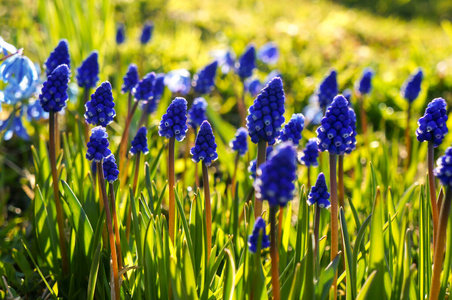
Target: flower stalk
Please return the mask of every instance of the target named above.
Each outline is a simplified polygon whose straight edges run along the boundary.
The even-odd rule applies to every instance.
[[[174,191],[175,183],[175,168],[174,164],[175,156],[175,137],[170,137],[168,144],[168,171],[169,193],[169,232],[171,241],[174,243],[175,219],[175,195]]]
[[[267,142],[264,140],[259,140],[256,164],[256,173],[260,165],[266,161],[266,156]],[[262,201],[263,200],[259,199],[257,191],[255,193],[254,215],[255,219],[256,218],[261,215],[262,211]]]
[[[212,243],[212,223],[211,202],[210,191],[209,182],[209,178],[207,165],[203,162],[202,163],[202,172],[203,180],[204,198],[205,202],[206,224],[207,246],[207,258],[209,258],[211,253]]]
[[[141,152],[136,153],[135,166],[134,176],[133,187],[133,191],[134,195],[137,195],[137,186],[140,169]],[[129,206],[128,215],[127,213],[126,230],[126,239],[129,240],[131,227],[131,219],[132,211],[131,206]]]
[[[344,196],[345,191],[344,186],[344,155],[339,155],[338,160],[338,193],[339,207],[344,207],[344,202],[345,194]]]
[[[122,257],[122,253],[120,241],[119,227],[117,214],[116,209],[115,196],[113,183],[109,183],[110,197],[110,199],[112,206],[113,221],[115,234],[116,249],[118,262],[118,266],[119,270],[123,270]]]
[[[279,272],[278,268],[279,262],[279,256],[277,246],[277,240],[276,217],[276,213],[278,209],[277,206],[270,206],[270,244],[271,266],[271,270],[272,294],[274,300],[280,300],[280,293]]]
[[[432,209],[433,229],[433,245],[435,245],[436,237],[438,230],[438,218],[439,216],[437,203],[436,198],[436,194],[435,179],[433,171],[434,167],[434,145],[432,141],[428,141],[428,152],[427,156],[428,164],[428,175],[429,189],[431,205]]]
[[[330,153],[329,155],[330,175],[331,207],[331,242],[330,259],[332,262],[337,255],[338,253],[338,209],[337,180],[336,176],[337,176],[336,172],[337,154]],[[334,290],[333,299],[337,299],[337,274],[336,272],[333,282],[332,286]]]

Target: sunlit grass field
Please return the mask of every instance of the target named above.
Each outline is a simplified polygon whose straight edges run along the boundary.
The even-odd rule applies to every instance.
[[[442,96],[450,107],[452,96],[452,23],[444,19],[373,15],[371,9],[363,10],[327,1],[214,1],[127,1],[13,0],[0,3],[0,36],[41,66],[41,78],[45,78],[44,62],[62,37],[69,41],[72,75],[67,109],[59,117],[61,151],[57,150],[57,165],[70,272],[63,272],[49,153],[49,121],[23,121],[30,141],[14,136],[6,141],[0,131],[0,297],[31,299],[110,299],[113,292],[109,242],[97,179],[86,156],[87,142],[84,132],[84,118],[79,109],[83,99],[83,89],[76,86],[76,69],[92,50],[98,50],[100,71],[98,85],[107,80],[112,83],[116,117],[107,129],[112,153],[118,154],[128,112],[128,97],[120,91],[129,63],[136,63],[141,77],[149,72],[164,73],[185,68],[193,75],[214,59],[215,50],[231,49],[239,57],[250,43],[258,49],[270,40],[278,45],[280,56],[276,64],[268,65],[258,61],[254,74],[262,81],[273,69],[280,72],[284,84],[286,123],[295,112],[307,115],[314,104],[310,100],[324,77],[333,67],[338,72],[339,92],[354,88],[364,68],[371,67],[375,73],[372,92],[363,99],[369,127],[365,136],[358,116],[356,149],[344,158],[345,205],[339,213],[339,256],[331,262],[330,210],[322,210],[320,218],[320,238],[318,255],[313,248],[314,209],[305,203],[309,192],[307,168],[298,163],[295,197],[281,212],[284,217],[278,241],[281,299],[426,299],[431,289],[433,252],[433,227],[427,175],[427,143],[419,143],[415,137],[416,123],[432,99]],[[223,75],[218,69],[213,92],[204,96],[208,104],[207,117],[215,135],[219,159],[209,167],[212,214],[212,250],[209,258],[207,248],[204,182],[196,189],[196,166],[189,152],[195,141],[195,132],[189,128],[185,141],[175,143],[176,200],[175,239],[171,241],[168,230],[168,140],[158,135],[158,124],[175,96],[166,88],[155,112],[148,117],[148,152],[137,166],[135,157],[129,158],[111,192],[115,194],[123,261],[120,297],[126,299],[265,299],[273,296],[270,250],[253,253],[248,250],[248,238],[253,228],[254,190],[248,167],[257,155],[257,146],[249,141],[249,151],[235,163],[236,156],[229,144],[240,124],[238,102],[243,92],[242,82],[233,71]],[[410,163],[405,134],[408,103],[399,93],[407,77],[419,66],[425,72],[420,95],[412,104],[409,128],[412,150]],[[440,300],[450,295],[452,252],[452,226],[449,219],[443,272],[440,282]],[[321,171],[329,178],[328,152],[321,152],[318,166],[310,169],[311,186]],[[315,137],[319,124],[307,117],[298,151],[303,149],[308,139]],[[148,20],[155,24],[151,41],[144,46],[140,42],[141,29]],[[139,127],[142,109],[139,105],[131,124],[127,150]],[[26,99],[15,106],[2,103],[1,121],[30,101]],[[452,135],[448,134],[435,152],[436,159],[452,144]],[[125,24],[125,42],[118,46],[115,40],[117,25]],[[359,116],[357,95],[355,91],[350,101]],[[244,101],[247,109],[256,98],[247,93]],[[335,272],[338,276],[337,296],[331,288]],[[186,97],[190,107],[196,95],[192,90]],[[269,206],[265,202],[263,216],[268,224]],[[437,180],[437,195],[445,191]],[[232,188],[233,176],[237,182],[237,194]],[[138,172],[137,188],[134,192],[134,175]],[[129,228],[126,221],[130,209],[132,217]],[[0,90],[7,85],[0,81]]]

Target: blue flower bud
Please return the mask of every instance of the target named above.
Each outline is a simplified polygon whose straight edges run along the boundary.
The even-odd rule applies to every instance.
[[[176,97],[169,106],[166,113],[162,117],[162,119],[159,125],[159,135],[168,138],[175,137],[178,142],[182,141],[185,137],[186,131],[188,130],[187,123],[187,102],[184,98]]]
[[[279,53],[278,46],[273,42],[268,42],[261,47],[257,53],[257,58],[261,61],[266,64],[270,64],[270,65],[274,64],[278,61],[279,57]]]
[[[249,114],[247,117],[247,126],[252,142],[256,144],[261,140],[265,140],[270,144],[274,144],[275,140],[279,135],[281,126],[284,122],[284,114],[285,110],[284,105],[285,98],[282,81],[278,76],[268,83],[268,84],[257,97],[254,101],[253,105],[248,110]]]
[[[303,114],[299,113],[300,114],[293,114],[290,120],[284,127],[281,131],[279,139],[283,142],[287,141],[291,141],[295,146],[298,146],[299,142],[299,141],[302,137],[301,134],[304,127],[305,118],[304,118]]]
[[[116,35],[116,43],[119,45],[124,43],[125,39],[125,31],[124,24],[119,24],[117,28]]]
[[[256,67],[256,53],[255,48],[253,45],[249,45],[239,60],[236,64],[236,72],[240,77],[243,80],[251,76],[253,72],[253,71]]]
[[[242,127],[237,130],[234,140],[233,138],[230,143],[230,148],[231,146],[232,150],[237,151],[240,155],[244,155],[247,152],[248,148],[248,144],[247,140],[248,136],[248,132],[246,128]]]
[[[326,109],[332,102],[334,98],[338,93],[337,73],[334,69],[330,71],[330,72],[323,80],[319,86],[316,92],[320,106],[322,109]]]
[[[270,247],[270,243],[268,235],[266,233],[266,224],[264,220],[260,217],[258,217],[255,221],[252,233],[249,237],[248,240],[248,244],[250,252],[254,253],[257,251],[259,239],[260,232],[262,231],[262,238],[260,248],[261,250]]]
[[[122,86],[122,93],[125,93],[133,90],[138,83],[139,81],[138,67],[134,64],[130,64],[128,68],[128,70],[123,79],[124,81],[123,85]]]
[[[417,98],[419,94],[421,89],[421,85],[423,78],[423,74],[422,69],[418,68],[413,74],[412,73],[402,86],[401,89],[401,94],[405,99],[411,103]]]
[[[316,181],[315,186],[312,187],[307,200],[308,205],[312,205],[316,203],[320,208],[324,208],[328,209],[330,207],[330,203],[329,200],[330,194],[327,187],[325,177],[323,173],[320,173]]]
[[[149,72],[151,73],[146,74],[143,78],[134,89],[134,95],[135,101],[147,101],[152,98],[153,98],[156,79],[156,76],[154,72]]]
[[[96,85],[99,78],[98,51],[93,51],[82,63],[80,67],[77,70],[77,77],[76,75],[77,82],[80,87],[89,88],[94,88]]]
[[[143,45],[148,43],[152,37],[153,30],[154,28],[154,24],[152,23],[146,23],[143,28],[142,33],[140,39],[141,44],[143,44]]]
[[[372,88],[372,78],[374,75],[374,71],[370,68],[365,68],[363,71],[361,79],[355,84],[355,89],[362,95],[368,94],[371,92]]]
[[[44,83],[39,98],[42,108],[47,112],[57,112],[61,111],[64,106],[65,108],[68,98],[68,94],[67,92],[69,79],[70,75],[70,71],[67,65],[63,64],[58,66],[48,77]]]
[[[444,155],[440,157],[437,161],[437,166],[434,170],[434,175],[439,179],[443,186],[448,187],[452,187],[452,147],[448,147],[450,148],[447,148]]]
[[[146,127],[143,126],[138,130],[136,135],[132,141],[132,146],[130,152],[133,155],[138,154],[136,153],[141,152],[146,155],[149,151],[147,143],[147,131]]]
[[[250,179],[255,180],[256,178],[256,159],[255,159],[251,161],[249,167],[248,166],[248,170],[250,177]],[[268,158],[273,150],[273,146],[268,146],[266,150],[266,157]]]
[[[448,119],[445,100],[442,98],[436,98],[430,102],[426,108],[424,116],[419,119],[418,122],[419,127],[416,131],[417,138],[419,142],[429,141],[433,142],[434,147],[438,147],[442,143],[444,136],[448,133],[448,129],[446,123]]]
[[[206,113],[207,103],[204,98],[200,97],[196,98],[193,103],[192,106],[188,112],[188,125],[195,130],[207,119]]]
[[[62,39],[54,50],[50,55],[45,63],[46,68],[46,72],[48,76],[60,65],[65,64],[69,68],[70,68],[70,64],[69,47],[68,41],[66,39]]]
[[[112,183],[118,179],[119,172],[118,169],[115,159],[114,155],[112,154],[103,160],[103,166],[104,176],[106,180],[110,183]]]
[[[261,165],[257,172],[258,176],[254,184],[258,199],[267,200],[270,206],[276,206],[278,205],[284,207],[288,201],[294,200],[293,199],[295,187],[294,182],[296,178],[296,171],[297,167],[296,160],[296,152],[291,142],[286,142],[279,145],[271,154],[267,161]]]
[[[198,72],[198,73],[194,75],[192,84],[196,92],[202,95],[203,94],[207,94],[213,89],[215,82],[216,71],[218,66],[218,62],[217,61],[213,61],[213,62],[206,66]]]
[[[219,157],[216,150],[217,146],[215,142],[215,138],[210,124],[208,121],[204,121],[201,125],[195,141],[195,146],[191,148],[190,152],[193,156],[192,160],[197,163],[201,161],[207,166],[211,166],[209,165]]]
[[[308,167],[313,166],[318,166],[318,162],[317,159],[319,155],[319,151],[317,142],[317,138],[313,138],[309,139],[304,149],[300,158],[300,162]]]
[[[104,159],[111,155],[111,152],[109,148],[108,135],[105,128],[101,126],[97,126],[92,129],[91,133],[90,140],[87,144],[87,148],[86,158],[91,161],[92,159],[96,162],[100,162]]]
[[[107,81],[101,84],[91,96],[91,100],[86,103],[85,108],[85,112],[84,116],[87,124],[95,125],[99,125],[105,127],[111,123],[116,115],[115,109],[114,108],[115,104],[113,100],[112,89],[111,84]]]

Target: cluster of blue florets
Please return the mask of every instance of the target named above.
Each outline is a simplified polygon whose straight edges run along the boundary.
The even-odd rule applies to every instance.
[[[334,98],[338,93],[337,73],[335,70],[331,70],[329,74],[325,77],[319,86],[316,92],[316,94],[318,98],[319,104],[322,109],[326,109],[332,102]]]
[[[130,64],[126,73],[123,79],[124,82],[122,86],[122,93],[125,93],[133,90],[138,83],[139,81],[138,67],[134,64]]]
[[[162,117],[162,119],[159,125],[159,135],[168,138],[175,137],[178,142],[182,141],[185,137],[186,131],[188,130],[187,123],[187,115],[186,117],[187,109],[187,101],[181,97],[176,97],[169,106],[166,113]]]
[[[247,152],[248,148],[248,142],[247,140],[248,136],[248,132],[246,128],[242,127],[237,130],[235,137],[231,140],[230,145],[231,149],[239,153],[239,155],[243,155]]]
[[[261,140],[264,140],[273,145],[280,132],[281,126],[284,122],[284,115],[285,109],[284,105],[285,99],[282,80],[278,77],[271,80],[254,101],[253,105],[249,109],[249,114],[247,117],[247,126],[252,142],[256,144]]]
[[[196,74],[194,75],[192,84],[194,88],[195,91],[200,94],[206,94],[210,92],[214,86],[215,82],[214,80],[215,78],[218,65],[218,61],[214,61],[205,67]]]
[[[448,147],[450,148],[447,148],[444,155],[440,157],[437,161],[437,166],[434,170],[434,174],[441,182],[443,186],[445,186],[452,187],[452,147]]]
[[[66,39],[62,39],[54,50],[49,56],[46,62],[45,63],[46,71],[47,75],[49,75],[60,65],[64,64],[68,66],[68,68],[70,68],[70,64],[69,47],[68,41]]]
[[[319,207],[324,208],[329,208],[330,204],[329,200],[330,194],[327,187],[325,177],[323,173],[320,173],[316,181],[315,186],[312,187],[307,200],[308,205],[312,205],[316,203]]]
[[[253,71],[256,67],[256,51],[254,46],[250,45],[245,51],[241,57],[240,58],[236,65],[236,72],[242,80],[247,78],[251,76],[253,72]]]
[[[201,97],[199,97],[194,99],[192,106],[188,112],[188,125],[195,130],[207,119],[206,113],[207,103],[205,99]]]
[[[138,153],[139,152],[146,154],[149,152],[147,140],[147,128],[143,126],[138,130],[136,135],[132,141],[132,146],[130,152],[133,155]]]
[[[352,130],[351,137],[352,142],[349,144],[348,145],[345,152],[348,154],[349,154],[354,150],[356,149],[356,137],[357,133],[356,128],[356,114],[352,107],[349,105],[348,111],[350,120],[350,126]]]
[[[342,95],[338,95],[334,99],[332,103],[328,108],[325,115],[321,121],[321,125],[317,130],[319,150],[324,151],[328,151],[332,154],[342,155],[352,148],[352,144],[354,143],[353,132],[351,125],[351,120],[349,114],[349,109],[347,100]]]
[[[308,167],[312,166],[316,166],[319,164],[318,163],[317,159],[319,155],[319,151],[318,147],[317,138],[313,138],[309,139],[304,149],[300,158],[301,163],[302,163]]]
[[[429,141],[433,142],[434,147],[438,146],[443,142],[444,136],[448,133],[448,129],[446,123],[448,119],[445,100],[442,98],[436,98],[429,103],[426,109],[424,116],[419,119],[418,122],[419,127],[416,131],[417,138],[419,142]]]
[[[108,135],[105,128],[101,126],[97,126],[92,129],[91,133],[90,140],[87,144],[87,148],[86,158],[91,161],[92,159],[96,162],[100,162],[112,154],[109,148]]]
[[[255,221],[252,233],[249,237],[248,240],[248,244],[250,252],[254,253],[257,251],[260,233],[262,232],[262,238],[260,248],[261,250],[270,247],[270,243],[268,235],[266,233],[266,224],[264,220],[260,217],[258,217]]]
[[[302,138],[301,134],[304,127],[304,125],[305,119],[303,114],[299,113],[300,114],[293,114],[290,120],[283,128],[280,133],[279,139],[283,142],[287,141],[291,141],[294,145],[298,145],[301,138]]]
[[[143,44],[143,45],[148,43],[152,37],[153,30],[154,28],[154,24],[149,22],[144,25],[140,39],[141,44]]]
[[[219,157],[216,150],[217,146],[215,142],[215,138],[210,124],[208,121],[204,121],[201,125],[195,141],[195,146],[191,148],[190,153],[193,155],[192,160],[197,163],[201,161],[207,166],[211,166],[209,165]]]
[[[296,152],[291,142],[286,142],[277,147],[271,154],[267,161],[258,168],[257,175],[258,175],[254,185],[259,199],[266,200],[268,201],[270,206],[276,206],[278,205],[284,207],[288,201],[292,201],[295,187],[294,182],[296,178],[296,171],[297,167],[296,162]]]
[[[402,96],[408,101],[411,103],[412,102],[417,98],[419,94],[421,89],[421,85],[423,78],[423,73],[421,69],[417,69],[414,73],[409,76],[409,77],[402,86],[401,91]]]
[[[94,88],[96,85],[99,78],[98,52],[94,51],[83,61],[81,65],[77,70],[77,75],[76,75],[78,86],[86,88]]]
[[[154,72],[149,72],[151,73],[146,74],[143,78],[137,85],[133,93],[136,101],[142,101],[140,100],[147,101],[154,97],[154,92],[155,82],[156,76]]]
[[[84,116],[88,124],[96,125],[100,125],[105,127],[111,123],[116,115],[115,109],[114,108],[115,104],[113,100],[112,89],[111,85],[108,81],[103,83],[98,87],[93,95],[91,95],[91,100],[86,103],[85,108],[85,112]]]
[[[374,72],[371,68],[367,68],[365,69],[364,70],[361,78],[356,84],[356,90],[362,95],[368,94],[371,92],[372,86],[372,78],[374,74]]]
[[[112,154],[104,159],[103,162],[103,166],[104,176],[106,180],[110,183],[112,183],[118,179],[119,172],[118,169],[114,155]]]
[[[49,112],[57,112],[61,111],[64,106],[65,108],[68,98],[67,89],[70,75],[70,71],[67,65],[64,64],[59,66],[48,76],[47,80],[44,84],[39,97],[40,103],[44,111]]]

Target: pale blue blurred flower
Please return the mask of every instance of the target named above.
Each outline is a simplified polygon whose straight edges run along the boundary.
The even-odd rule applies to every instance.
[[[323,113],[318,100],[316,93],[315,93],[309,97],[309,103],[303,110],[303,116],[304,114],[306,120],[306,124],[309,123],[316,124],[314,125],[320,124],[320,122],[323,116]]]
[[[279,50],[277,44],[273,42],[269,42],[265,44],[258,50],[257,54],[257,58],[264,63],[270,65],[274,64],[278,61],[279,57]]]
[[[27,120],[30,121],[34,120],[39,121],[39,120],[48,119],[49,115],[48,113],[44,111],[41,105],[39,100],[36,100],[26,106]]]
[[[0,121],[0,132],[6,130],[5,134],[4,135],[4,140],[8,140],[11,139],[14,134],[18,136],[20,138],[28,141],[30,138],[24,126],[23,127],[22,118],[23,112],[21,109],[19,116],[18,116],[11,114],[6,120]]]
[[[16,47],[8,43],[0,36],[0,52],[3,52],[4,55],[8,55],[8,53],[13,53],[17,52],[17,51]]]
[[[279,70],[274,70],[270,72],[265,79],[264,82],[265,83],[264,86],[274,78],[277,77],[281,77],[279,78],[283,79],[282,75]]]
[[[229,73],[234,68],[236,56],[233,50],[229,49],[227,50],[216,50],[211,52],[211,56],[215,58],[218,62],[219,67],[222,73],[225,74]]]
[[[191,76],[188,70],[184,69],[177,69],[179,70],[175,70],[171,71],[165,75],[164,83],[172,93],[179,93],[180,95],[184,95],[188,94],[191,88]]]
[[[251,77],[246,79],[245,82],[244,81],[246,91],[248,91],[252,97],[253,97],[257,96],[260,92],[262,90],[263,86],[259,79],[258,80],[257,76],[253,76]]]

